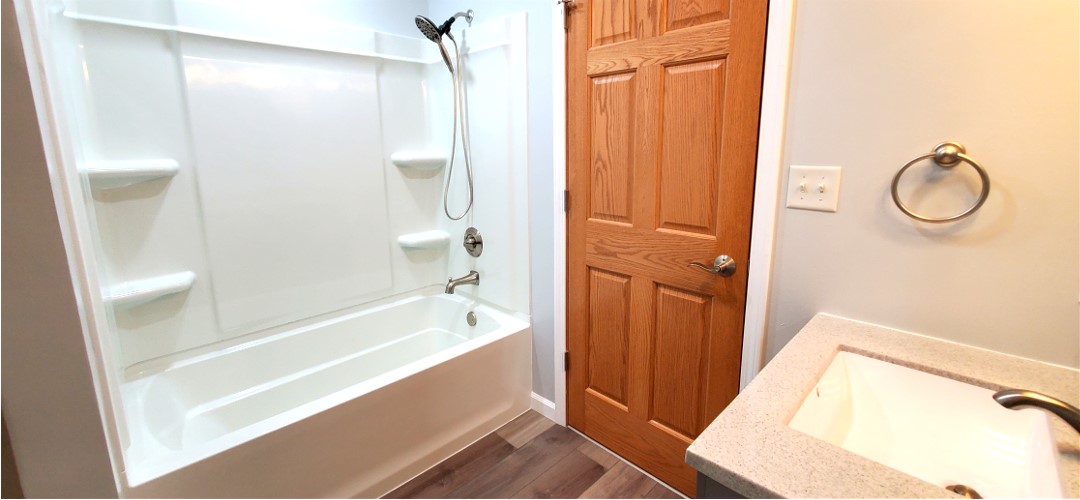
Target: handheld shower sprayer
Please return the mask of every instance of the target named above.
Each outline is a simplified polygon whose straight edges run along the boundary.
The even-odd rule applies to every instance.
[[[437,25],[430,19],[424,16],[420,15],[415,16],[415,24],[425,37],[438,45],[441,55],[451,74],[454,75],[455,71],[448,52],[442,41],[442,36],[448,36],[453,42],[454,38],[451,32],[451,27],[456,19],[463,16],[469,24],[473,21],[474,14],[471,9],[465,12],[458,12],[445,21],[442,25]]]
[[[471,154],[465,85],[461,73],[462,56],[457,43],[451,32],[451,27],[457,18],[464,17],[471,27],[474,16],[472,9],[462,12],[458,12],[445,21],[442,25],[437,25],[427,17],[419,15],[415,16],[415,23],[425,37],[438,45],[443,59],[450,73],[453,86],[454,109],[451,151],[443,197],[444,213],[452,220],[459,220],[465,217],[472,208],[474,200],[474,189],[471,162]],[[462,156],[465,162],[468,191],[468,203],[464,211],[458,216],[451,215],[449,207],[449,190],[453,176],[457,145],[459,120],[461,127]],[[457,72],[442,41],[443,36],[449,37],[454,46],[458,71]]]
[[[448,69],[452,75],[455,73],[450,57],[442,41],[442,37],[444,33],[448,33],[448,31],[444,32],[441,27],[436,26],[435,23],[425,16],[417,15],[415,18],[416,25],[425,37],[438,45],[442,57]],[[450,24],[444,23],[448,30]],[[452,23],[453,17],[448,23]]]

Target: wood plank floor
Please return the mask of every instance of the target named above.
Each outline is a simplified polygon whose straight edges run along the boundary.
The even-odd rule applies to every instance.
[[[672,499],[681,497],[661,484],[630,466],[617,457],[571,430],[558,425],[531,410],[388,494],[383,498],[655,498]]]

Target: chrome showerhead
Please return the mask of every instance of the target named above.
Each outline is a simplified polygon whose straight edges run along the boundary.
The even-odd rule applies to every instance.
[[[450,57],[442,41],[442,37],[445,32],[440,29],[435,23],[425,16],[416,15],[415,20],[415,24],[425,37],[438,45],[442,57],[452,76],[455,72]]]
[[[443,34],[435,23],[428,18],[424,16],[417,15],[415,18],[415,23],[418,28],[426,38],[433,42],[439,43]]]

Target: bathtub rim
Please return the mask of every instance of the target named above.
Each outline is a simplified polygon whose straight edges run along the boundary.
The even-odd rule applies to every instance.
[[[444,294],[444,285],[430,285],[424,287],[339,309],[306,318],[295,320],[240,336],[143,361],[124,368],[119,382],[122,385],[178,368],[222,355],[228,352],[237,351],[260,345],[301,332],[362,316],[425,297],[435,297],[444,296],[450,300],[464,304],[470,303],[475,306],[485,306],[494,311],[531,324],[531,316],[525,313],[509,310],[476,297],[465,294]]]
[[[415,293],[379,305],[259,338],[214,352],[175,361],[163,369],[136,379],[122,382],[121,391],[131,445],[123,450],[126,466],[122,474],[126,487],[134,488],[274,432],[425,371],[433,367],[514,335],[527,333],[531,335],[531,322],[526,314],[507,311],[478,299],[440,293]],[[158,439],[142,419],[143,403],[142,392],[155,376],[171,370],[233,353],[291,336],[310,332],[322,327],[354,319],[401,305],[429,298],[445,298],[462,305],[470,305],[479,312],[489,315],[500,324],[495,330],[360,382],[345,387],[327,395],[233,431],[204,443],[157,458],[136,458],[130,450],[139,439]]]

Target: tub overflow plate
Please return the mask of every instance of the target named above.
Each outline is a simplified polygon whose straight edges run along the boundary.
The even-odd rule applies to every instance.
[[[477,317],[475,313],[471,311],[467,313],[466,318],[467,324],[470,326],[475,326],[477,323]]]

